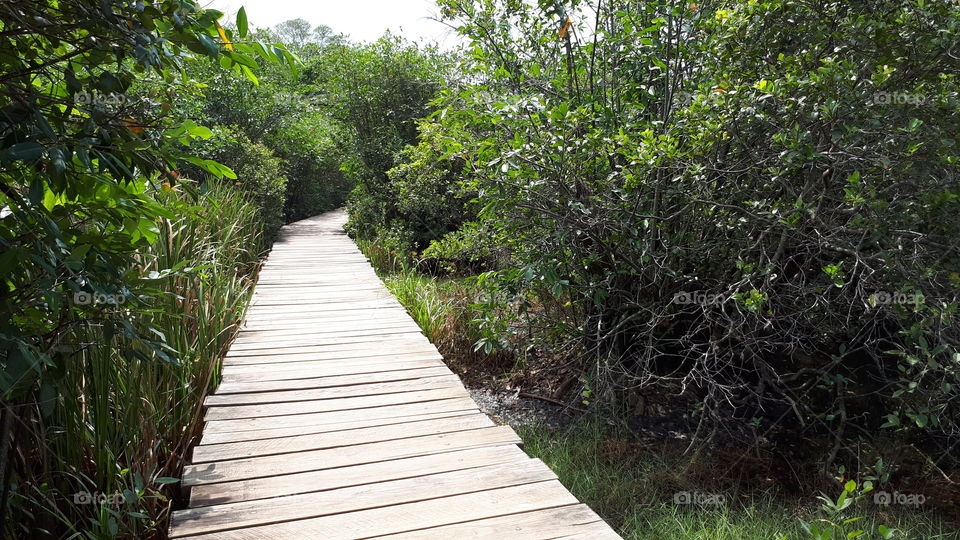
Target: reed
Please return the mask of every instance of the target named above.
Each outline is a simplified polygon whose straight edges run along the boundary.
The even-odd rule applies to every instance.
[[[54,390],[39,390],[39,400],[17,410],[15,480],[9,496],[5,537],[147,537],[163,535],[165,519],[178,492],[176,482],[191,444],[199,433],[203,399],[219,378],[219,363],[248,305],[263,249],[262,225],[253,206],[239,193],[226,186],[213,187],[190,205],[186,196],[176,192],[157,193],[158,201],[182,209],[178,218],[159,222],[159,237],[136,256],[129,269],[136,279],[149,281],[155,294],[132,306],[118,306],[128,320],[113,331],[105,327],[114,323],[108,315],[101,320],[83,321],[65,340],[75,351],[62,358]],[[148,354],[131,335],[148,333],[165,346],[166,355]],[[165,277],[165,269],[179,269]]]

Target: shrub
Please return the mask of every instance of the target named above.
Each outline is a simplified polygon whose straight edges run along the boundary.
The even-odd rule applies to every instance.
[[[304,118],[293,121],[279,129],[268,138],[269,143],[284,161],[284,171],[288,179],[284,212],[287,222],[306,218],[342,206],[353,184],[341,169],[343,158],[341,150],[336,147],[337,127],[317,113]]]
[[[497,279],[491,307],[537,308],[537,328],[553,328],[560,340],[594,357],[597,383],[628,394],[649,385],[684,391],[705,405],[701,429],[737,418],[764,426],[815,430],[833,440],[819,458],[857,460],[853,441],[887,427],[920,444],[942,463],[951,438],[960,435],[956,406],[960,381],[960,330],[956,318],[960,264],[951,239],[960,235],[957,141],[960,119],[956,62],[945,61],[958,40],[958,3],[903,4],[892,0],[833,4],[755,0],[730,4],[604,3],[592,41],[580,42],[581,30],[560,3],[442,1],[446,13],[473,42],[470,86],[444,97],[438,117],[447,151],[469,155],[464,187],[479,194],[482,227],[499,232],[511,259]]]
[[[388,172],[390,195],[395,199],[397,217],[395,222],[406,231],[406,250],[421,251],[432,242],[457,229],[472,216],[470,205],[464,203],[473,198],[473,194],[461,192],[458,185],[464,164],[462,157],[444,155],[438,142],[433,138],[434,124],[421,123],[420,141],[417,145],[404,148],[394,160],[399,164]]]
[[[272,238],[284,223],[284,209],[286,192],[288,181],[284,173],[284,164],[269,148],[262,144],[251,141],[243,132],[234,127],[219,126],[213,130],[214,136],[202,145],[198,145],[197,151],[203,157],[217,161],[231,168],[238,177],[234,180],[226,179],[222,181],[234,184],[254,205],[268,238]],[[183,171],[190,177],[216,182],[216,178],[195,166]]]
[[[344,129],[341,147],[344,151],[344,167],[356,184],[348,202],[351,218],[347,230],[360,238],[373,240],[380,230],[390,230],[399,216],[394,189],[386,173],[395,166],[395,155],[408,145],[417,144],[417,121],[431,112],[429,102],[434,99],[442,84],[445,70],[442,56],[433,49],[421,48],[388,34],[376,42],[368,45],[344,45],[327,47],[327,53],[318,57],[307,71],[311,78],[303,82],[320,87],[320,98],[331,115]]]

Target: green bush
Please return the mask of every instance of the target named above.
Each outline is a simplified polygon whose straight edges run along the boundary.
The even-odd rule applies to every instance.
[[[399,164],[387,172],[390,183],[389,188],[396,202],[397,220],[408,233],[407,250],[422,251],[432,242],[457,229],[466,221],[474,216],[471,205],[465,203],[473,198],[473,194],[461,192],[458,183],[465,163],[461,156],[450,156],[442,154],[440,143],[434,139],[435,124],[421,123],[420,142],[415,146],[408,146],[399,153],[395,160]]]
[[[268,238],[272,238],[284,223],[285,198],[288,181],[284,173],[284,163],[265,145],[251,141],[243,132],[234,127],[221,127],[213,128],[214,137],[197,147],[198,153],[207,159],[212,159],[231,168],[237,176],[235,180],[226,179],[222,181],[236,185],[256,207],[257,215],[264,225],[264,231]],[[217,178],[194,166],[182,171],[189,177],[215,182]]]
[[[348,201],[351,219],[347,229],[357,237],[372,240],[381,232],[393,228],[399,217],[395,189],[391,186],[387,173],[396,165],[395,155],[408,145],[417,144],[417,121],[431,112],[430,102],[435,98],[445,78],[444,57],[432,48],[421,48],[388,34],[375,43],[363,45],[342,45],[327,47],[327,53],[317,57],[305,72],[310,76],[304,83],[318,87],[319,100],[324,103],[330,115],[344,128],[340,148],[344,150],[343,168],[357,184]]]
[[[595,384],[629,394],[649,384],[681,392],[704,404],[701,427],[755,419],[763,429],[791,427],[830,437],[822,460],[858,460],[857,439],[889,428],[922,447],[938,463],[949,462],[948,442],[960,434],[960,327],[957,323],[960,260],[952,240],[960,236],[960,185],[956,133],[960,132],[959,63],[949,60],[960,36],[960,4],[947,2],[911,4],[883,0],[825,4],[809,1],[752,0],[730,3],[607,2],[601,5],[596,28],[585,28],[567,2],[443,1],[444,14],[472,41],[469,85],[443,96],[437,118],[444,152],[469,155],[464,189],[478,194],[481,229],[497,231],[510,258],[496,277],[489,309],[534,310],[534,328],[592,356]]]
[[[284,161],[284,170],[288,179],[284,212],[287,222],[306,218],[342,206],[353,184],[341,169],[343,158],[341,150],[336,146],[337,128],[328,120],[317,113],[308,117],[291,122],[270,135],[267,141]]]
[[[325,89],[326,81],[313,81],[310,69],[297,76],[272,66],[265,66],[257,83],[230,73],[220,73],[203,64],[191,64],[189,72],[198,82],[200,96],[180,96],[178,107],[184,114],[205,125],[230,126],[226,139],[242,143],[260,145],[255,152],[262,153],[266,150],[281,161],[279,175],[286,178],[285,186],[271,185],[256,199],[265,210],[272,224],[277,219],[276,206],[282,208],[281,218],[287,222],[313,216],[343,204],[353,185],[341,170],[344,160],[339,141],[342,127],[323,110],[315,94],[322,94],[313,84]],[[350,50],[352,46],[336,40],[337,46],[322,47],[312,44],[304,52],[311,62],[324,62],[340,47]],[[209,145],[215,150],[236,153],[251,152],[224,142]],[[271,162],[256,174],[276,169]],[[224,164],[231,166],[228,155]]]

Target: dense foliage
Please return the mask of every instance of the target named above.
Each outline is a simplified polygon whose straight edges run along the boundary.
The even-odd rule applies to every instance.
[[[0,208],[0,267],[4,271],[0,327],[2,418],[0,425],[0,456],[3,485],[0,512],[6,537],[81,534],[91,537],[144,536],[162,528],[176,490],[171,489],[194,437],[204,394],[216,383],[218,362],[243,313],[258,259],[282,224],[341,206],[354,183],[384,178],[394,153],[416,140],[415,120],[425,115],[443,80],[440,56],[389,36],[373,45],[354,45],[324,26],[312,30],[304,20],[289,21],[271,30],[251,30],[243,9],[229,25],[218,11],[201,9],[194,1],[131,2],[112,0],[99,3],[50,0],[0,4]]]
[[[888,432],[941,466],[950,466],[949,449],[960,434],[960,336],[956,316],[960,270],[955,238],[960,237],[957,135],[960,130],[957,46],[960,41],[960,5],[949,2],[906,3],[880,0],[853,2],[754,0],[730,3],[646,2],[541,2],[442,0],[444,15],[471,41],[463,81],[449,85],[423,130],[425,136],[393,173],[391,186],[353,205],[380,203],[385,192],[396,209],[429,200],[451,204],[437,195],[460,192],[458,211],[469,223],[435,242],[425,254],[451,262],[485,260],[489,271],[478,277],[489,298],[476,306],[487,336],[478,345],[528,347],[531,335],[554,351],[564,348],[579,358],[588,402],[603,394],[607,402],[636,403],[645,392],[669,390],[704,405],[693,419],[699,437],[723,428],[756,443],[788,430],[807,430],[816,442],[810,450],[828,468],[837,461],[873,463],[883,453],[897,462],[898,446],[861,450],[856,444]],[[431,211],[416,210],[416,219],[404,219],[419,244],[439,234]],[[409,183],[409,170],[430,171],[435,182]],[[375,215],[369,211],[357,233],[369,235]]]
[[[339,53],[328,61],[312,65],[312,74],[315,81],[324,81],[331,115],[346,127],[350,150],[347,168],[356,181],[349,203],[351,219],[348,229],[362,237],[386,237],[400,233],[411,214],[403,214],[397,202],[398,192],[387,176],[396,163],[394,156],[408,145],[416,145],[418,132],[416,121],[431,112],[429,103],[435,98],[444,81],[444,57],[432,49],[421,50],[418,46],[388,35],[372,44],[355,48],[340,48]],[[397,246],[408,250],[410,245]]]
[[[181,115],[174,96],[197,94],[183,67],[186,61],[208,62],[253,80],[258,61],[290,67],[295,59],[281,48],[241,41],[248,32],[242,12],[235,33],[220,26],[221,14],[190,1],[141,2],[9,1],[0,4],[0,263],[4,281],[0,296],[0,392],[3,402],[0,448],[4,484],[0,504],[5,537],[56,536],[82,531],[91,536],[140,535],[153,528],[169,507],[163,487],[176,474],[191,437],[196,408],[213,379],[216,360],[243,310],[251,272],[262,249],[257,210],[235,192],[186,180],[180,171],[191,165],[216,179],[237,179],[236,172],[218,162],[191,154],[188,146],[214,133]],[[274,174],[246,169],[245,174]]]
[[[387,281],[434,341],[468,374],[470,362],[504,372],[514,360],[538,359],[578,384],[576,399],[628,424],[651,395],[679,403],[695,444],[719,434],[756,453],[803,455],[824,471],[843,463],[885,480],[909,459],[945,478],[959,466],[950,451],[960,442],[960,256],[955,248],[960,234],[960,60],[960,4],[952,2],[769,0],[694,3],[671,0],[438,0],[442,16],[469,44],[450,54],[390,35],[363,45],[301,19],[251,31],[243,9],[232,22],[190,0],[154,1],[13,0],[0,3],[0,395],[0,516],[6,537],[146,536],[161,530],[185,452],[195,437],[199,407],[243,311],[259,259],[282,224],[348,204],[351,232],[375,261],[402,271]]]

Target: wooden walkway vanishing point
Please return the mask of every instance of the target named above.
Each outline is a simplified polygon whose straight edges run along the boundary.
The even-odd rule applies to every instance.
[[[340,210],[285,226],[264,266],[246,320],[223,363],[223,382],[208,399],[203,436],[183,474],[183,486],[190,491],[189,509],[172,512],[171,538],[264,539],[327,539],[379,537],[430,539],[483,538],[514,539],[578,538],[591,539],[620,538],[597,515],[571,495],[540,460],[529,458],[517,445],[522,442],[509,426],[496,426],[479,408],[406,312],[384,286],[357,247],[342,231],[346,216]]]

